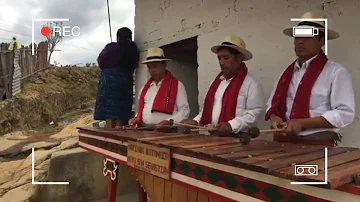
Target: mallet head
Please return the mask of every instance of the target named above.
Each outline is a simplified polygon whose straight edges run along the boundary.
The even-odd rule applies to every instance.
[[[247,133],[246,135],[242,135],[244,136],[240,138],[242,143],[245,145],[248,145],[250,143],[251,139],[251,138]]]
[[[184,134],[190,134],[191,133],[191,129],[188,127],[183,127],[183,130]]]
[[[255,127],[251,127],[250,129],[249,127],[248,133],[251,138],[255,138],[259,137],[260,133],[260,132],[259,128]]]
[[[171,118],[169,121],[170,126],[173,126],[174,122],[173,118],[172,120]]]

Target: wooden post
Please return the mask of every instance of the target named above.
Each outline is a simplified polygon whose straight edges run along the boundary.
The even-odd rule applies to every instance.
[[[108,197],[107,202],[116,202],[117,190],[117,182],[118,168],[119,164],[116,162],[110,159],[105,159],[104,162],[104,167],[103,172],[104,176],[107,176],[109,173],[108,191]]]
[[[4,96],[6,99],[9,93],[8,81],[9,77],[8,72],[8,67],[7,58],[8,58],[6,53],[5,52],[1,52],[0,55],[0,59],[1,65],[0,63],[1,68],[1,72],[2,71],[0,75],[2,76],[2,83],[4,90],[3,88],[3,92],[0,93],[1,94],[0,96]],[[1,97],[0,100],[4,98],[3,97]],[[1,46],[0,48],[1,50]]]
[[[106,201],[111,202],[116,202],[117,190],[117,178],[116,180],[112,180],[109,176],[108,191],[108,200]]]
[[[139,187],[138,191],[139,190],[138,196],[139,194],[139,202],[147,202],[147,194],[144,189],[144,187],[143,189],[139,181],[138,183]]]

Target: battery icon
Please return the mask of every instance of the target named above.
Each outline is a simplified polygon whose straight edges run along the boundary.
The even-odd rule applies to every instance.
[[[293,27],[293,37],[313,37],[319,34],[319,32],[318,28],[314,27],[308,27],[300,26],[298,27]]]

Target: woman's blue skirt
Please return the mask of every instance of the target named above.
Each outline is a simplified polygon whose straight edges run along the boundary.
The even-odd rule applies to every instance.
[[[109,119],[120,120],[126,123],[130,119],[132,115],[133,95],[133,75],[130,73],[124,72],[117,68],[111,68],[102,70],[98,87],[98,91],[96,101],[94,117],[95,120],[104,120]]]

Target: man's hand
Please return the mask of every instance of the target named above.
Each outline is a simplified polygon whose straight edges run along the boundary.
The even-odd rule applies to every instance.
[[[279,129],[283,128],[286,124],[282,119],[274,114],[273,115],[272,114],[270,118],[271,122],[271,128],[275,129]]]
[[[166,120],[164,120],[162,121],[157,124],[157,127],[170,126],[170,121]]]
[[[169,129],[170,123],[170,121],[166,120],[162,120],[164,121],[160,121],[156,126],[156,131],[161,132],[165,132]]]
[[[128,122],[128,125],[133,126],[135,123],[136,117],[133,117],[135,118],[131,118]]]
[[[181,123],[185,124],[190,125],[198,126],[199,124],[197,121],[190,119],[186,120],[184,120],[179,123]],[[185,132],[183,133],[187,133],[190,132],[192,128],[192,127],[187,126],[183,126],[181,127],[183,131]],[[189,131],[187,132],[184,131]]]
[[[231,125],[227,122],[223,122],[218,124],[217,124],[216,128],[217,128],[219,133],[222,134],[228,134],[232,133],[232,129]]]
[[[301,120],[302,119],[291,119],[293,120],[289,120],[286,125],[287,125],[286,132],[286,134],[291,135],[296,135],[301,132],[304,128],[304,126]]]
[[[281,118],[274,114],[272,114],[270,118],[271,122],[271,128],[274,129],[281,129],[287,127],[287,123],[284,122]],[[274,131],[273,135],[280,135],[283,133],[275,132]]]
[[[185,124],[198,126],[199,124],[197,121],[190,119],[186,120],[181,121],[181,123],[184,123]]]

